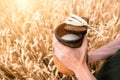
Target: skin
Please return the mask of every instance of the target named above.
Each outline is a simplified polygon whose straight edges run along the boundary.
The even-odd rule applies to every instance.
[[[90,72],[88,68],[87,64],[86,60],[87,62],[87,51],[88,45],[87,36],[85,36],[83,41],[83,45],[82,43],[81,47],[77,48],[74,48],[74,49],[63,45],[60,43],[59,42],[54,36],[53,42],[55,43],[53,43],[55,51],[55,54],[61,62],[63,62],[64,65],[68,68],[74,72],[75,72],[76,77],[80,80],[96,80],[92,74]]]
[[[53,45],[54,43],[55,55],[60,57],[57,58],[61,60],[62,60],[63,64],[66,64],[64,65],[69,66],[69,70],[70,68],[71,70],[76,68],[77,67],[81,66],[82,64],[86,62],[87,52],[87,41],[86,36],[83,42],[85,43],[83,44],[82,45],[80,48],[76,48],[72,49],[72,48],[65,46],[58,42],[58,41],[54,36],[54,40],[53,43],[54,41]],[[71,66],[70,65],[72,61],[74,63],[72,64],[76,66]]]
[[[53,45],[55,50],[55,54],[62,63],[68,68],[73,71],[78,79],[79,80],[96,80],[94,76],[91,73],[88,68],[87,63],[87,55],[88,57],[88,62],[90,63],[101,60],[105,59],[115,54],[118,49],[120,49],[120,37],[112,41],[106,45],[102,47],[91,52],[87,52],[88,45],[87,36],[85,36],[82,44],[81,47],[77,48],[72,48],[65,46],[60,43],[59,42],[55,37],[54,35],[53,40]]]
[[[105,45],[93,51],[89,52],[88,53],[88,59],[89,63],[95,62],[98,61],[103,60],[107,58],[116,54],[116,53],[120,48],[120,37],[117,38]]]

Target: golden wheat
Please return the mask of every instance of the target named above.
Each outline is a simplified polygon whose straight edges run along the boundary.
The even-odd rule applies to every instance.
[[[20,5],[18,1],[22,1],[20,0],[0,0],[0,79],[9,80],[76,80],[76,78],[74,77],[66,76],[58,72],[53,62],[53,56],[54,50],[52,46],[52,36],[54,32],[54,29],[62,22],[72,13],[89,18],[89,25],[97,25],[92,27],[100,33],[100,34],[104,36],[105,37],[102,37],[97,33],[91,29],[88,30],[88,35],[90,40],[89,47],[89,51],[96,49],[106,44],[112,40],[118,37],[119,37],[120,33],[119,28],[120,30],[120,1],[118,0],[30,0],[25,4]],[[95,65],[96,69],[100,68],[99,64]],[[95,67],[91,64],[91,68]]]

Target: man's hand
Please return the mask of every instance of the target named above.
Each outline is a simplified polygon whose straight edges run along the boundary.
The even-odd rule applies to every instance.
[[[87,55],[87,51],[88,45],[87,36],[85,36],[82,44],[81,47],[77,48],[72,48],[62,45],[55,37],[54,35],[53,40],[53,45],[55,50],[55,54],[58,58],[66,67],[74,72],[75,72],[81,68],[81,66],[82,66],[86,65]]]

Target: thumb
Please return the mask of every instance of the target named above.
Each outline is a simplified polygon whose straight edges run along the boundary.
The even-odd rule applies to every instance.
[[[88,46],[87,33],[84,37],[81,47],[87,48]]]

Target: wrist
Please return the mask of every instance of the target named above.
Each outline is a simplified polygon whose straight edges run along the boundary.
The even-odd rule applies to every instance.
[[[79,80],[97,80],[95,78],[90,71],[87,65],[88,64],[83,64],[85,65],[82,65],[79,69],[75,71],[75,75],[78,79]]]

